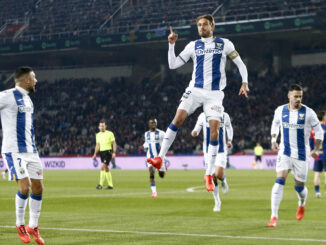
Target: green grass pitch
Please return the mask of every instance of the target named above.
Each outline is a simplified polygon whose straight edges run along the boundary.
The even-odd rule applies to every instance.
[[[293,176],[289,175],[280,209],[278,227],[274,228],[266,227],[270,217],[270,194],[275,178],[275,171],[259,170],[227,170],[228,181],[230,188],[228,195],[220,194],[222,201],[222,209],[219,214],[212,211],[214,203],[212,195],[204,190],[203,171],[175,171],[169,170],[165,178],[160,180],[156,175],[157,182],[158,198],[154,199],[150,198],[149,176],[148,171],[126,171],[116,170],[112,171],[115,190],[95,190],[99,177],[99,171],[70,171],[45,171],[43,203],[40,221],[40,231],[46,244],[139,244],[143,245],[170,244],[176,245],[185,244],[326,244],[326,195],[319,199],[315,198],[312,181],[313,173],[309,173],[308,185],[309,193],[306,211],[306,215],[302,221],[296,221],[295,216],[297,205],[297,197],[293,187]],[[17,190],[16,182],[0,181],[0,244],[21,244],[14,228],[15,222],[14,196]],[[186,192],[189,187],[199,187],[193,192]],[[28,206],[27,208],[26,223],[28,220]]]

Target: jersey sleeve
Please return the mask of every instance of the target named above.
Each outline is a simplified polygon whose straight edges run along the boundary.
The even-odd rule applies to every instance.
[[[273,120],[271,130],[271,135],[276,135],[276,139],[278,137],[280,130],[280,123],[281,125],[280,118],[280,107],[278,107],[275,111]]]
[[[225,122],[224,120],[225,124],[225,128],[227,133],[228,140],[231,140],[232,142],[233,138],[233,129],[229,115],[226,112],[225,115],[225,120],[224,118]]]
[[[144,135],[144,140],[143,147],[146,152],[149,147],[148,142],[146,136],[146,132]]]
[[[2,110],[7,104],[8,97],[7,99],[6,96],[7,98],[6,93],[2,92],[0,92],[0,110]]]
[[[194,47],[194,42],[189,42],[191,43],[187,44],[183,51],[180,53],[178,57],[185,63],[187,63],[192,56],[193,55]]]
[[[236,52],[234,44],[228,39],[224,39],[224,48],[226,55],[230,55],[231,53],[235,51]],[[236,58],[235,56],[234,58]]]
[[[198,117],[197,121],[193,130],[192,131],[192,132],[196,131],[198,136],[199,132],[200,133],[203,127],[203,125],[205,118],[205,114],[203,113],[201,113]]]

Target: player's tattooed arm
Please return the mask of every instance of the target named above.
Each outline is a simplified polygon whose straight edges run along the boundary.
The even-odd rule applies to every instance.
[[[319,154],[318,152],[321,146],[322,140],[318,139],[316,139],[315,142],[315,146],[313,150],[311,151],[311,155],[313,158],[317,158]]]

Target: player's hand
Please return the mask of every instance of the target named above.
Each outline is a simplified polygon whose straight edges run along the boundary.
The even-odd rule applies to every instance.
[[[191,135],[194,137],[198,136],[198,135],[197,131],[192,131]]]
[[[228,140],[227,143],[227,147],[230,148],[232,147],[232,143],[231,140]]]
[[[245,83],[243,82],[241,87],[239,91],[239,95],[245,95],[246,98],[248,98],[249,90],[248,83]]]
[[[178,34],[174,33],[171,25],[170,28],[170,33],[168,37],[168,40],[170,44],[174,44],[178,38]]]
[[[317,150],[313,149],[315,150],[310,151],[312,152],[310,153],[313,158],[318,158],[319,155]]]
[[[272,147],[271,147],[273,151],[278,151],[279,150],[279,146],[277,142],[273,142],[275,143],[272,143]]]
[[[113,160],[116,156],[116,153],[112,153],[112,158]]]

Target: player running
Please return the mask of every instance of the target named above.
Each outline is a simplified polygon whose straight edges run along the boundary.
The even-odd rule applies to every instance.
[[[41,161],[39,157],[35,143],[35,138],[33,120],[34,106],[28,94],[35,92],[35,86],[37,82],[34,71],[29,67],[20,67],[15,72],[14,76],[16,87],[0,93],[0,107],[1,121],[3,129],[2,156],[8,170],[8,179],[12,181],[17,181],[19,189],[15,197],[16,217],[16,227],[20,240],[25,243],[30,243],[29,233],[38,244],[44,244],[44,241],[40,235],[39,231],[38,222],[40,214],[42,202],[43,182],[42,184],[43,174],[43,170]],[[27,204],[30,189],[31,191],[29,202],[29,225],[25,227],[25,211]]]
[[[319,151],[319,155],[317,159],[315,159],[314,164],[313,170],[314,172],[314,185],[316,197],[319,198],[321,197],[320,188],[320,176],[324,169],[325,173],[325,195],[326,193],[326,113],[325,111],[321,111],[317,113],[317,114],[319,121],[320,121],[323,132],[323,141],[321,149]],[[312,148],[314,145],[314,140],[311,142],[313,143]]]
[[[157,157],[164,137],[164,132],[158,129],[157,128],[157,120],[154,118],[150,118],[148,122],[149,127],[149,131],[145,132],[145,141],[143,145],[144,149],[147,153],[147,159]],[[155,198],[158,196],[157,193],[155,179],[155,169],[151,164],[146,161],[147,165],[149,169],[150,177],[150,184],[152,192],[151,198]],[[166,169],[165,165],[165,161],[163,161],[163,163],[161,167],[158,171],[160,177],[163,178],[165,175]]]
[[[271,141],[273,150],[278,152],[276,167],[277,177],[271,193],[271,218],[268,227],[276,227],[278,218],[278,210],[282,199],[285,182],[289,172],[292,171],[295,181],[295,187],[299,200],[296,216],[297,220],[301,220],[304,216],[305,210],[306,199],[308,195],[308,190],[305,184],[307,179],[309,160],[309,150],[310,150],[309,141],[310,132],[312,128],[314,129],[316,136],[315,148],[310,152],[311,157],[317,157],[323,136],[321,127],[315,112],[310,108],[305,105],[301,104],[303,94],[302,87],[296,84],[290,86],[288,95],[289,103],[278,107],[275,111],[274,118],[272,123],[271,132],[272,139]],[[276,142],[281,129],[281,134],[280,145]]]
[[[170,27],[168,59],[170,69],[176,69],[182,66],[192,57],[194,67],[192,77],[188,87],[183,95],[175,116],[172,122],[169,126],[165,134],[161,149],[158,157],[147,160],[156,168],[161,169],[162,161],[175,138],[178,130],[182,125],[186,118],[194,112],[198,107],[202,107],[209,122],[210,130],[210,141],[208,145],[207,155],[206,186],[207,190],[214,191],[213,177],[215,160],[218,149],[218,133],[223,112],[223,107],[222,103],[224,96],[223,90],[226,85],[226,80],[225,67],[227,56],[236,64],[240,72],[242,79],[242,85],[238,95],[244,94],[247,98],[249,92],[246,66],[241,59],[232,42],[229,39],[213,37],[213,33],[215,26],[214,18],[208,14],[197,17],[197,27],[199,35],[201,39],[190,42],[180,54],[176,58],[174,49],[175,43],[179,36],[173,32],[172,27]]]
[[[227,148],[230,148],[232,145],[233,134],[233,130],[230,118],[228,114],[224,111],[219,132],[218,148],[218,152],[215,163],[216,169],[215,168],[214,181],[215,187],[212,193],[215,201],[215,205],[213,211],[218,213],[221,209],[221,201],[219,195],[218,181],[216,180],[221,180],[221,189],[223,194],[226,194],[228,191],[228,186],[224,170],[225,170],[227,162]],[[204,156],[205,166],[207,169],[207,160],[208,158],[207,153],[209,141],[210,130],[208,121],[204,113],[201,113],[198,118],[195,126],[192,132],[192,136],[197,137],[203,128],[203,150]]]

